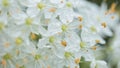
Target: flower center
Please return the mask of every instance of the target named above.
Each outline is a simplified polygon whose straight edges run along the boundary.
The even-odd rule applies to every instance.
[[[18,67],[20,68],[25,68],[24,64],[23,66]]]
[[[23,42],[22,38],[18,37],[15,39],[15,43],[18,45],[22,44]]]
[[[72,7],[72,3],[71,2],[67,2],[66,5],[68,7]]]
[[[12,58],[11,54],[8,53],[4,55],[3,58],[3,59],[8,60]]]
[[[80,42],[80,47],[83,48],[87,45],[86,44],[85,42]]]
[[[95,27],[96,26],[91,26],[90,29],[92,32],[96,32],[97,31]]]
[[[39,60],[41,57],[41,55],[37,54],[34,56],[35,60]]]
[[[64,55],[67,59],[68,58],[72,56],[72,53],[70,52],[65,52]]]
[[[5,27],[5,25],[4,24],[0,22],[0,31],[4,29]]]
[[[37,6],[39,9],[43,9],[45,6],[46,5],[42,3],[38,3]]]
[[[7,0],[2,0],[3,7],[4,6],[6,7],[9,6],[9,1]]]
[[[64,33],[67,29],[67,25],[63,24],[61,28],[63,32],[64,30]]]
[[[55,39],[54,36],[50,36],[52,37],[49,37],[49,42],[52,43],[56,40]]]
[[[32,18],[26,18],[26,22],[25,20],[26,25],[31,25],[33,21]]]

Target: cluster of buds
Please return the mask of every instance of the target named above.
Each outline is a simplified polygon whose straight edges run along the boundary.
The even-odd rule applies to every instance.
[[[104,2],[101,7],[100,7],[95,4],[88,2],[85,0],[0,0],[0,68],[79,68],[79,67],[83,68],[87,68],[84,63],[89,64],[89,68],[107,68],[107,66],[106,62],[100,60],[96,60],[93,52],[99,49],[100,44],[105,44],[105,40],[102,38],[105,36],[112,36],[112,31],[109,29],[114,27],[118,20],[118,16],[115,12],[115,4],[114,3],[108,11],[106,4]]]

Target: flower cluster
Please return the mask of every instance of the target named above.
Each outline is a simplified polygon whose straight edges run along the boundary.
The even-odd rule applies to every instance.
[[[98,6],[92,3],[90,3],[85,0],[0,0],[0,68],[77,68],[82,67],[81,63],[82,64],[86,61],[92,62],[90,65],[91,68],[107,68],[107,64],[103,61],[97,60],[95,60],[94,54],[94,50],[99,49],[100,44],[105,44],[105,42],[103,38],[105,36],[112,36],[112,33],[110,29],[111,27],[112,29],[117,22],[118,18],[116,14],[114,13],[116,4],[113,4],[109,10],[107,10],[107,6],[104,2],[101,7]]]

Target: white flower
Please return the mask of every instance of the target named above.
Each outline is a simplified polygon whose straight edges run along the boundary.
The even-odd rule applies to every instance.
[[[91,68],[108,68],[107,65],[108,64],[104,61],[99,60],[95,61],[92,61],[91,66]]]

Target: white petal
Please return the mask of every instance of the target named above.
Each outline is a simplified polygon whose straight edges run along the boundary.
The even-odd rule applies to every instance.
[[[31,17],[34,17],[38,15],[39,11],[38,9],[34,7],[31,7],[27,9],[27,15]]]

